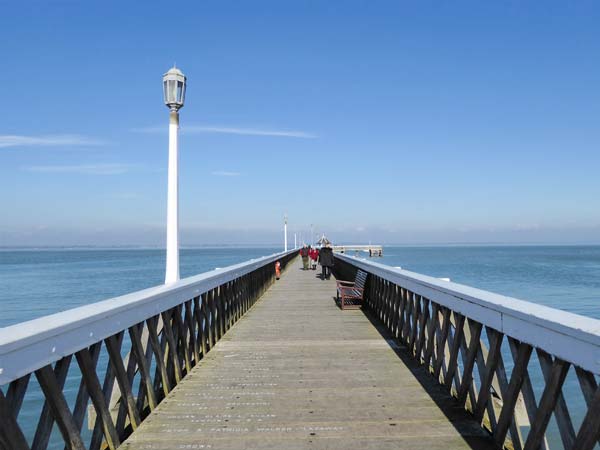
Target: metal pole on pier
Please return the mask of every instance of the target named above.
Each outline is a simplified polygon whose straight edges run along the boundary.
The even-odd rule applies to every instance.
[[[178,146],[179,110],[184,104],[186,81],[184,74],[174,66],[163,77],[164,102],[170,110],[169,133],[168,182],[166,262],[165,284],[176,282],[180,278],[179,269],[179,250],[178,179]]]
[[[294,249],[297,249],[297,233],[294,233]]]
[[[284,215],[284,251],[288,251],[287,231],[287,215],[288,214]]]

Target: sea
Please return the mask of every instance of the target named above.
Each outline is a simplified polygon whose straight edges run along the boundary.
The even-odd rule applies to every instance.
[[[452,281],[587,316],[600,319],[600,246],[384,246],[383,257],[373,257],[373,261],[436,277],[450,278]],[[0,328],[160,284],[164,281],[165,251],[156,249],[8,249],[0,250]],[[229,248],[198,248],[182,249],[180,255],[180,269],[182,278],[281,251],[276,247]],[[563,391],[576,426],[580,422],[585,409],[585,403],[572,370]],[[29,439],[34,435],[41,398],[33,393],[25,402],[19,419]],[[559,443],[556,425],[553,421],[550,426],[549,439]],[[60,440],[55,429],[50,448],[61,448]],[[504,360],[509,372],[513,366],[508,353]],[[541,379],[541,373],[530,373],[533,381]],[[538,401],[542,393],[536,388]],[[358,253],[359,257],[369,257],[364,253]],[[76,391],[75,385],[69,389]]]

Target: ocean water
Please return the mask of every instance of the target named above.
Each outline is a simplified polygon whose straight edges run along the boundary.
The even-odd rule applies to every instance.
[[[600,246],[505,246],[391,247],[385,246],[383,258],[373,258],[374,261],[437,277],[448,277],[456,282],[600,319]],[[163,283],[165,254],[163,250],[44,250],[0,251],[0,328],[45,315],[157,285]],[[185,249],[181,251],[181,277],[189,276],[273,253],[279,250],[275,248],[218,248],[214,249]],[[26,435],[32,439],[43,399],[38,387],[33,386],[28,390],[20,417]],[[577,430],[585,410],[585,403],[572,369],[563,390]],[[72,363],[65,387],[65,395],[69,404],[73,404],[77,392],[79,376],[76,363]],[[530,373],[538,401],[541,395],[542,376],[533,355]],[[549,430],[550,448],[560,448],[560,438],[553,418]],[[60,436],[55,428],[49,448],[62,448]],[[503,354],[508,373],[513,369],[509,349],[503,348]],[[105,367],[106,355],[101,354],[99,367]],[[89,438],[89,434],[84,423],[84,437]]]
[[[164,283],[165,251],[150,249],[111,249],[107,250],[34,250],[0,251],[0,328],[31,319],[158,285]],[[180,273],[183,278],[277,252],[276,248],[203,248],[199,249],[181,249],[180,254]]]
[[[465,247],[452,246],[448,247],[384,247],[384,256],[380,258],[372,258],[373,261],[436,277],[446,277],[455,282],[583,315],[600,319],[600,246],[473,246]]]
[[[600,319],[600,246],[570,246],[390,247],[385,246],[383,258],[371,258],[374,261],[437,277],[449,277],[452,281]],[[2,327],[85,304],[102,300],[160,284],[164,281],[164,267],[165,255],[163,250],[112,250],[52,250],[0,251],[0,327]],[[185,277],[277,252],[276,248],[209,248],[203,249],[182,249],[181,254],[181,276]]]

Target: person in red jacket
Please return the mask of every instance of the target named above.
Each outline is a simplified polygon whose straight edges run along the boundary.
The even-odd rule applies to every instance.
[[[310,248],[310,250],[309,255],[311,260],[312,266],[312,270],[316,270],[319,251],[317,248]]]

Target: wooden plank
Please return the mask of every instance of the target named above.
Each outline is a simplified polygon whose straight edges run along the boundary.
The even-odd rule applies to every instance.
[[[147,361],[141,339],[141,334],[139,329],[139,325],[135,325],[129,328],[129,334],[132,345],[132,349],[135,353],[141,378],[141,382],[145,390],[149,406],[151,411],[155,409],[157,405],[157,402],[150,373],[150,367]]]
[[[24,435],[18,423],[12,406],[0,388],[0,446],[5,450],[29,450],[30,448]]]
[[[168,356],[174,372],[175,380],[175,386],[179,383],[182,377],[181,368],[179,359],[177,346],[175,340],[171,323],[172,309],[161,313],[163,324],[163,334],[166,336]]]
[[[368,295],[366,295],[366,304],[370,309],[374,310],[376,291],[376,277],[372,276],[368,278],[371,280],[368,283],[368,288],[366,292],[368,292]],[[349,280],[353,279],[351,276],[349,277],[341,277],[347,280]]]
[[[199,341],[203,359],[206,355],[207,351],[206,341],[206,337],[204,332],[203,321],[203,317],[201,307],[203,301],[203,297],[196,297],[194,300],[194,306],[193,310],[195,319],[197,324],[198,332],[197,339]],[[232,311],[230,311],[231,317],[230,315],[232,321]]]
[[[436,330],[438,329],[439,319],[438,320],[439,312],[439,306],[436,302],[431,302],[431,316],[429,319],[428,324],[427,339],[425,345],[426,348],[423,362],[427,368],[429,368],[431,359],[434,353],[436,343],[435,342]]]
[[[38,369],[35,373],[36,377],[47,401],[54,419],[69,450],[82,450],[85,448],[78,429],[61,389],[58,384],[52,366],[48,365]]]
[[[396,336],[401,342],[403,337],[402,335],[406,318],[406,312],[407,304],[405,292],[405,288],[399,287],[400,306],[399,313],[398,329],[397,330]]]
[[[224,317],[223,318],[224,322],[225,332],[230,329],[231,323],[231,311],[230,307],[231,297],[231,285],[229,282],[222,285],[223,293],[223,313]],[[264,277],[264,270],[263,272],[263,279]],[[264,293],[264,286],[262,290]]]
[[[214,304],[215,326],[215,334],[218,341],[223,335],[223,331],[221,325],[221,313],[220,309],[221,299],[221,295],[219,285],[214,290]],[[251,277],[253,276],[249,275]]]
[[[512,371],[508,388],[502,397],[503,405],[494,434],[494,440],[498,446],[503,446],[511,423],[514,419],[514,411],[518,396],[523,382],[524,376],[532,351],[532,346],[521,342],[518,349],[518,354]],[[513,445],[516,444],[515,436],[513,436]]]
[[[418,334],[415,350],[415,357],[419,363],[423,360],[421,355],[424,350],[425,346],[425,341],[426,325],[428,320],[429,314],[429,300],[426,298],[422,298],[423,305],[420,313],[419,324],[419,336]]]
[[[200,309],[202,319],[204,335],[205,339],[205,346],[207,353],[213,346],[213,341],[212,328],[210,324],[210,315],[209,311],[210,307],[209,303],[210,301],[210,292],[202,294],[202,299]],[[236,320],[239,313],[236,307]]]
[[[384,302],[384,319],[383,321],[386,327],[386,328],[390,329],[391,325],[391,316],[392,318],[391,309],[391,282],[386,282],[384,286],[383,298]]]
[[[21,406],[27,389],[31,374],[28,374],[15,380],[10,383],[6,396],[6,401],[8,406],[13,413],[14,417],[18,417]]]
[[[78,392],[73,410],[73,416],[76,424],[81,433],[86,413],[89,400],[89,395],[83,379],[80,379]],[[90,347],[90,351],[94,368],[96,368],[102,347],[102,343],[98,342]]]
[[[105,439],[110,450],[116,449],[120,443],[112,418],[108,410],[106,400],[104,396],[94,368],[92,363],[92,359],[88,349],[83,349],[75,355],[91,399],[97,414],[101,420]]]
[[[445,362],[450,361],[450,357],[451,351],[454,345],[455,339],[454,333],[456,332],[455,327],[455,321],[454,311],[451,317],[451,324],[450,331],[448,335],[447,343],[445,347]],[[446,379],[450,377],[451,385],[453,380],[457,390],[460,385],[461,381],[461,377],[459,367],[459,363],[457,359],[457,371],[456,369],[451,376],[448,376],[446,363],[442,369],[444,384]],[[457,344],[458,346],[457,358],[460,356],[462,358],[461,350],[464,345],[464,339],[459,339]],[[450,388],[451,395],[456,396],[456,392],[452,391],[451,386]]]
[[[104,396],[107,408],[109,408],[110,403],[109,399],[111,398],[115,384],[115,371],[109,360],[104,378],[102,391]],[[103,434],[101,418],[96,414],[93,427],[92,436],[90,440],[89,450],[99,450],[103,443]],[[119,347],[122,343],[123,333],[119,333],[117,337]]]
[[[187,332],[187,328],[184,324],[182,318],[182,305],[178,305],[174,310],[173,316],[174,318],[174,325],[177,330],[178,339],[180,343],[179,346],[182,354],[183,352],[186,374],[190,372],[192,365],[191,360],[190,349],[188,346]]]
[[[234,298],[234,308],[233,323],[237,322],[240,316],[241,312],[241,286],[239,278],[233,280]],[[208,335],[208,330],[207,333]]]
[[[209,331],[208,335],[209,339],[209,346],[212,350],[217,341],[214,312],[214,291],[212,288],[207,294],[207,302],[205,306],[204,312],[205,312]]]
[[[493,397],[491,401],[486,401],[486,405],[482,413],[483,426],[491,433],[497,423],[496,416],[497,416],[494,404]],[[477,354],[476,363],[479,374],[479,379],[484,381],[486,372],[486,362],[488,354],[485,344],[481,341]],[[480,398],[476,397],[472,409],[473,413],[475,412],[475,408]],[[494,378],[493,378],[491,387],[495,390],[494,383]],[[495,392],[500,392],[500,388]],[[484,414],[487,413],[487,416]]]
[[[452,386],[452,382],[458,365],[458,361],[460,346],[464,333],[463,329],[465,321],[465,316],[454,312],[455,322],[453,340],[448,363],[448,367],[445,379],[444,380],[444,385],[447,390],[450,390]]]
[[[462,381],[457,394],[458,402],[463,406],[465,405],[469,391],[472,386],[473,380],[473,372],[477,356],[478,350],[480,346],[480,340],[482,328],[482,324],[478,322],[469,320],[469,327],[470,331],[469,342],[463,370],[463,374]],[[475,403],[470,406],[474,409]]]
[[[448,335],[450,328],[450,318],[451,310],[447,308],[442,308],[442,326],[441,331],[438,336],[437,343],[437,353],[435,362],[434,367],[434,377],[439,381],[440,374],[444,360],[445,356],[444,351]]]
[[[144,362],[149,371],[151,371],[153,356],[153,352],[150,343],[149,331],[144,320],[138,326],[140,337],[141,347],[144,353]],[[151,411],[147,397],[148,388],[144,381],[143,381],[138,384],[137,398],[136,401],[136,406],[143,420],[147,414]],[[149,376],[151,383],[150,389],[154,392],[155,396],[160,396],[160,386],[155,387],[156,383],[150,374]],[[156,398],[155,405],[161,400],[157,399]]]
[[[460,343],[460,354],[462,365],[462,372],[458,369],[455,373],[455,379],[456,393],[452,393],[458,398],[459,389],[462,384],[463,377],[465,376],[464,371],[469,364],[468,357],[468,345],[471,341],[471,336],[474,329],[474,321],[470,320],[467,320],[463,329],[464,336]],[[472,370],[470,374],[471,378],[471,381],[468,386],[468,398],[469,402],[468,404],[464,403],[462,405],[466,410],[472,413],[476,402],[476,383],[472,376],[473,372]]]
[[[598,389],[598,384],[595,378],[594,374],[579,367],[575,367],[580,386],[585,400],[588,408],[592,405],[593,398],[596,393]]]
[[[134,430],[138,427],[141,421],[133,394],[131,384],[121,356],[121,345],[123,332],[121,332],[119,338],[116,334],[104,340],[109,357],[110,362],[115,372],[115,376],[121,393],[121,399],[120,401],[125,403],[131,425]]]
[[[546,385],[541,398],[535,419],[532,423],[524,448],[526,450],[537,450],[540,446],[544,439],[546,429],[552,414],[557,404],[558,399],[570,366],[570,364],[556,357],[552,365],[549,375],[546,380]]]
[[[171,387],[165,363],[165,355],[164,353],[158,337],[158,331],[159,316],[155,316],[147,320],[148,332],[149,330],[150,345],[154,354],[158,373],[159,373],[164,396],[166,397],[171,389]]]
[[[380,278],[380,283],[379,290],[377,307],[376,307],[380,321],[385,325],[385,309],[386,295],[387,281]]]
[[[397,285],[393,285],[392,294],[393,314],[392,319],[392,333],[394,337],[398,337],[398,326],[400,310],[400,299],[399,288]]]
[[[521,392],[527,416],[527,420],[529,424],[533,424],[538,410],[536,398],[531,380],[528,373],[528,369],[526,368],[523,375],[523,383],[521,388]],[[513,360],[516,360],[518,356],[518,352],[519,342],[508,336],[508,340]],[[540,444],[540,450],[545,450],[547,446],[545,439]],[[515,410],[515,417],[519,417],[519,411]],[[503,374],[505,369],[501,369]]]
[[[234,299],[233,282],[228,282],[226,285],[226,313],[227,329],[230,329],[233,324],[233,303]]]
[[[579,450],[592,450],[600,438],[600,389],[597,389],[593,397],[589,403],[588,409],[578,433],[573,448]]]
[[[401,334],[403,343],[408,344],[410,334],[411,330],[413,310],[414,304],[413,297],[413,293],[405,289],[406,307],[405,312],[406,316],[404,321],[404,325]]]
[[[414,355],[414,352],[418,330],[418,325],[420,320],[421,314],[421,297],[415,293],[413,296],[414,307],[413,305],[413,313],[411,331],[409,338],[408,347],[410,355]]]
[[[184,303],[185,314],[184,317],[184,323],[187,328],[188,332],[189,339],[191,343],[191,347],[194,361],[192,365],[196,365],[200,360],[200,351],[199,344],[196,338],[195,325],[194,327],[195,322],[193,318],[192,307],[192,300],[189,300]],[[224,334],[224,327],[223,316],[221,312],[220,316]]]
[[[507,395],[509,384],[509,380],[507,379],[506,370],[504,365],[502,351],[498,357],[498,364],[496,370],[496,377],[497,385],[492,385],[493,389],[499,394],[499,401],[490,402],[496,407],[498,403],[503,404],[503,398]],[[520,427],[517,420],[517,413],[516,404],[509,425],[510,438],[505,441],[505,445],[511,446],[515,450],[522,450],[523,440],[520,430]],[[521,394],[526,377],[526,371],[523,376],[523,384],[521,387]],[[520,396],[516,397],[518,402]],[[516,362],[516,357],[512,360]],[[501,408],[497,415],[501,412]]]
[[[573,447],[576,435],[567,405],[561,389],[558,389],[556,400],[556,405],[554,409],[556,419],[564,448],[569,449]],[[552,356],[542,350],[538,349],[536,350],[546,385],[547,389],[549,384],[553,382],[552,376],[554,372]]]
[[[474,415],[477,421],[481,423],[490,395],[490,391],[500,356],[501,346],[504,335],[495,329],[487,328],[490,344],[488,355],[486,362],[476,406],[474,411]]]
[[[35,432],[33,441],[31,446],[33,450],[46,450],[51,434],[54,423],[54,420],[48,400],[45,400]],[[56,362],[54,369],[54,376],[56,380],[57,389],[62,392],[71,362],[72,356],[70,355]]]

